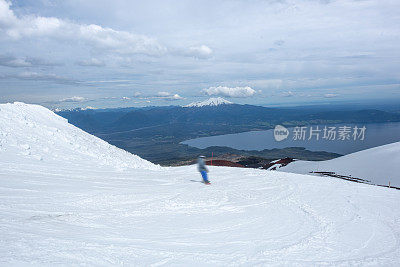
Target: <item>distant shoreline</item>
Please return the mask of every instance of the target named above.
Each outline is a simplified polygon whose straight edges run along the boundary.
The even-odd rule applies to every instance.
[[[347,154],[382,145],[394,142],[400,141],[399,133],[400,131],[400,122],[383,122],[381,123],[346,123],[330,124],[308,125],[307,127],[311,126],[315,129],[318,125],[321,132],[324,126],[332,127],[349,126],[353,127],[356,126],[360,127],[365,125],[367,129],[366,132],[365,140],[361,141],[359,140],[355,141],[351,139],[344,141],[339,140],[331,141],[326,141],[321,138],[318,141],[314,139],[308,140],[308,135],[305,141],[294,141],[290,139],[280,142],[276,142],[273,137],[273,129],[257,131],[251,131],[239,133],[229,134],[191,139],[182,142],[180,143],[201,149],[204,149],[210,146],[224,146],[240,150],[246,150],[281,149],[289,147],[303,147],[308,150],[313,151],[323,151],[342,154]],[[293,127],[288,127],[289,131],[293,131]]]

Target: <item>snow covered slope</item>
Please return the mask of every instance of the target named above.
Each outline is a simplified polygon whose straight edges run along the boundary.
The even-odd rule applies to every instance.
[[[0,157],[2,161],[11,162],[18,162],[25,160],[35,164],[39,161],[49,162],[53,164],[85,165],[90,166],[93,162],[119,169],[132,168],[153,169],[159,167],[151,163],[127,152],[123,150],[110,145],[104,141],[85,132],[67,122],[67,120],[57,115],[44,107],[37,105],[29,105],[19,102],[12,104],[0,104]]]
[[[184,106],[185,107],[196,107],[211,106],[215,106],[227,104],[233,104],[233,103],[220,97],[216,97],[218,98],[211,98],[207,100],[204,101],[194,102]]]
[[[210,167],[211,186],[204,186],[194,166],[171,168],[159,168],[139,158],[119,150],[81,131],[42,107],[20,104],[0,105],[0,265],[47,265],[105,265],[152,266],[165,265],[198,266],[288,265],[293,266],[337,265],[344,266],[400,266],[400,191],[363,184],[359,184],[336,179],[261,170],[223,167]]]
[[[277,170],[281,171],[305,174],[307,174],[313,171],[335,172],[337,174],[355,177],[371,181],[372,184],[386,185],[390,182],[392,186],[400,187],[400,142],[389,144],[361,151],[330,160],[318,162],[312,161],[296,161]]]

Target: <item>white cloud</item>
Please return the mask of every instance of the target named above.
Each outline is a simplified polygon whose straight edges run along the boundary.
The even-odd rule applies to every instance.
[[[178,94],[172,94],[168,92],[162,91],[157,93],[157,98],[159,98],[167,100],[180,100],[185,98],[182,97]]]
[[[40,73],[27,71],[25,72],[13,74],[0,74],[0,79],[7,79],[11,78],[21,80],[46,81],[50,81],[63,84],[78,84],[79,82],[75,80],[54,74],[52,74]]]
[[[36,58],[24,57],[18,57],[7,55],[0,55],[0,65],[3,66],[11,67],[16,68],[24,67],[43,66],[59,66],[63,64],[54,63],[45,61],[41,59]]]
[[[139,53],[158,56],[167,52],[167,48],[160,44],[153,38],[142,35],[135,34],[123,31],[119,31],[108,28],[104,28],[98,25],[92,24],[90,25],[71,25],[76,27],[75,32],[80,38],[91,44],[104,48],[109,48],[117,52],[122,53],[130,54],[131,53]]]
[[[160,55],[167,52],[167,48],[160,44],[153,38],[124,31],[120,31],[94,24],[79,24],[69,21],[53,17],[29,16],[17,17],[10,8],[10,3],[3,0],[0,0],[0,28],[10,37],[14,39],[19,39],[25,37],[50,37],[68,41],[75,40],[83,41],[93,46],[112,50],[119,53],[139,53],[151,55]]]
[[[79,61],[75,64],[82,66],[91,66],[100,67],[105,66],[105,63],[104,62],[100,60],[95,58],[91,58],[91,59]]]
[[[238,97],[242,98],[246,97],[250,97],[256,94],[255,90],[248,86],[242,87],[233,87],[220,86],[216,87],[211,87],[203,89],[202,92],[210,96],[216,95],[230,97]]]
[[[249,84],[255,87],[259,87],[267,89],[277,89],[283,86],[283,81],[280,79],[261,79],[259,80],[253,80],[249,82]]]
[[[333,98],[338,96],[338,94],[330,93],[324,94],[324,97],[327,98]]]
[[[204,59],[207,58],[211,57],[212,53],[213,53],[212,49],[205,45],[200,45],[202,46],[195,46],[191,47],[186,51],[185,55]]]
[[[282,96],[285,97],[291,97],[295,95],[292,91],[288,91],[286,92],[282,92]]]
[[[32,63],[23,58],[5,57],[1,57],[0,55],[0,65],[10,67],[28,67],[32,66]]]
[[[161,91],[163,92],[159,92],[158,91],[157,96],[162,97],[170,96],[171,94],[169,92]]]
[[[10,10],[10,3],[2,0],[1,2],[0,0],[0,27],[3,28],[13,24],[17,21],[17,19],[14,14],[12,10]]]
[[[126,95],[133,98],[131,91],[141,91],[144,96],[155,97],[158,91],[167,91],[171,88],[183,88],[172,92],[182,95],[190,94],[195,90],[220,85],[245,86],[264,91],[263,99],[257,91],[251,102],[262,102],[274,92],[274,97],[283,98],[282,92],[292,90],[296,97],[287,97],[286,101],[302,100],[309,94],[323,98],[330,88],[338,88],[341,98],[371,98],[379,94],[386,98],[398,93],[400,59],[398,52],[400,0],[336,1],[256,1],[251,6],[244,0],[235,1],[234,5],[229,1],[219,1],[211,11],[207,2],[189,0],[183,4],[172,5],[167,1],[157,1],[159,9],[169,12],[154,12],[153,6],[141,1],[123,1],[117,4],[106,1],[57,1],[57,5],[49,5],[48,1],[34,1],[0,0],[0,54],[16,55],[0,62],[0,79],[12,76],[20,80],[32,79],[32,86],[26,86],[20,81],[10,80],[0,88],[1,97],[18,98],[21,92],[40,98],[54,93],[53,83],[41,83],[41,90],[35,88],[34,80],[51,80],[55,83],[64,83],[62,77],[66,75],[79,79],[82,95],[86,92],[85,86],[108,87],[98,92],[101,98],[106,92],[115,95]],[[63,62],[64,66],[51,68],[51,74],[16,75],[17,67],[41,73],[45,72],[30,57],[37,57]],[[92,71],[83,71],[72,64],[78,62],[88,65],[91,57],[103,60],[107,65],[107,72],[100,68]],[[92,82],[88,81],[118,79],[131,81]],[[350,89],[349,93],[341,94],[345,87]],[[221,17],[221,9],[226,11]]]
[[[65,98],[58,101],[60,102],[83,102],[87,100],[86,98],[79,96],[75,96],[67,98]]]
[[[58,40],[72,41],[73,40],[82,41],[91,46],[103,49],[107,49],[120,54],[144,54],[154,56],[160,56],[169,53],[173,53],[174,49],[169,49],[165,46],[159,43],[156,39],[145,35],[135,34],[130,32],[117,30],[95,24],[79,24],[71,21],[60,19],[55,17],[29,16],[16,16],[10,6],[12,5],[4,0],[0,0],[0,30],[3,30],[8,37],[17,40],[26,37],[46,37]],[[211,56],[212,52],[211,48],[205,45],[200,45],[187,48],[183,48],[183,52],[178,54],[200,58],[207,58]],[[89,60],[78,62],[78,65],[87,66],[103,66],[100,62],[95,63],[96,59]]]

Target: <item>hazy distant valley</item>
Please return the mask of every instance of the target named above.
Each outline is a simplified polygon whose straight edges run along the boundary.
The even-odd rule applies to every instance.
[[[299,147],[256,151],[241,150],[225,147],[211,147],[200,149],[181,144],[180,142],[190,139],[201,137],[270,129],[279,124],[289,127],[303,125],[343,123],[367,123],[400,122],[400,114],[395,111],[384,111],[371,108],[349,109],[342,107],[328,109],[320,107],[270,108],[259,106],[249,105],[227,104],[222,103],[217,105],[206,105],[186,107],[176,106],[149,107],[141,108],[93,109],[78,109],[58,111],[58,114],[68,119],[69,122],[82,129],[97,136],[110,143],[155,163],[166,165],[179,165],[189,163],[200,154],[211,156],[212,151],[215,158],[224,157],[228,154],[245,158],[252,157],[269,160],[288,157],[306,160],[324,160],[341,156],[339,154],[322,151],[309,151]]]

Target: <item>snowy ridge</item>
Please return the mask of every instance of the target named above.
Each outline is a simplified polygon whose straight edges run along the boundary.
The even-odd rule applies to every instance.
[[[211,98],[207,100],[204,101],[194,102],[184,106],[185,107],[197,107],[212,106],[216,106],[228,104],[233,104],[233,103],[221,97],[216,97],[218,98]]]
[[[89,165],[96,164],[114,167],[118,169],[133,168],[154,169],[159,167],[137,156],[115,147],[100,139],[87,133],[76,127],[68,123],[68,121],[49,110],[39,105],[31,105],[17,102],[13,104],[0,104],[0,159],[7,161],[11,159],[22,157],[29,161],[35,162],[46,161],[54,163],[62,162],[62,165],[87,163]]]
[[[295,161],[284,167],[277,169],[280,171],[305,174],[308,174],[313,171],[334,172],[337,174],[355,177],[371,181],[371,183],[381,185],[388,185],[390,180],[391,186],[400,187],[400,142],[399,142],[389,144],[364,150],[346,155],[341,157],[330,160],[317,162],[313,161]]]

